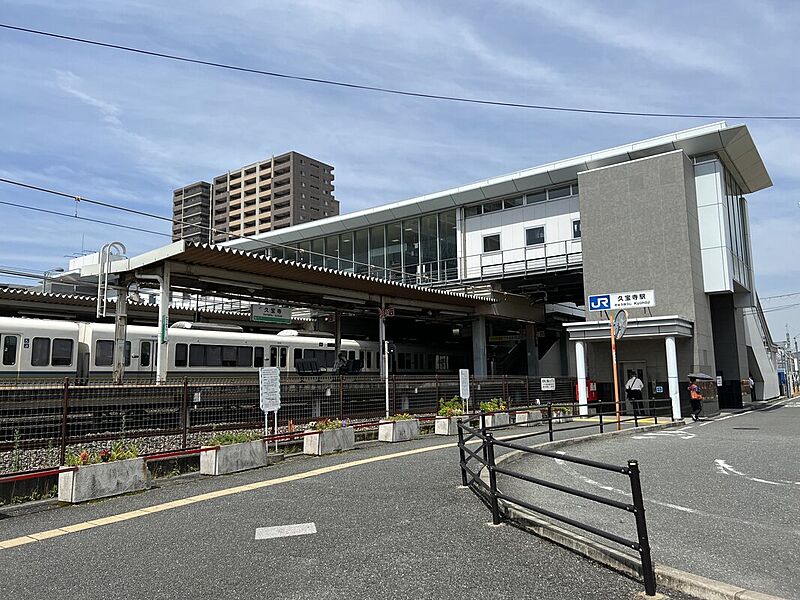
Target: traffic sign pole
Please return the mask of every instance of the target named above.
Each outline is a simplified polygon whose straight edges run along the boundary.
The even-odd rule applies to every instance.
[[[616,334],[614,324],[614,319],[610,317],[609,319],[611,343],[612,365],[613,375],[614,395],[616,411],[617,431],[621,430],[621,417],[619,391],[618,371],[617,366],[616,341]]]

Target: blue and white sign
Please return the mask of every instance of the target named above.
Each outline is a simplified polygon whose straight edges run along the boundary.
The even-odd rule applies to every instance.
[[[641,308],[651,307],[655,306],[655,295],[654,290],[641,290],[643,291],[625,292],[617,292],[604,294],[592,295],[588,296],[588,303],[589,311],[596,312],[622,309]]]

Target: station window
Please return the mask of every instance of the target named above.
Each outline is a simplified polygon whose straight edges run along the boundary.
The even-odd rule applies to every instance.
[[[501,250],[500,239],[500,234],[491,234],[483,237],[483,252],[493,252]]]
[[[536,245],[540,245],[545,243],[545,232],[543,226],[526,229],[526,245],[529,246]]]
[[[482,214],[482,205],[476,205],[474,206],[469,206],[464,209],[465,217],[469,217],[476,216]]]
[[[38,337],[33,338],[31,353],[31,366],[49,366],[50,356],[50,338]]]
[[[502,210],[503,206],[503,202],[499,200],[496,201],[488,202],[483,205],[483,210],[484,214],[487,213],[494,212]]]
[[[74,344],[74,340],[70,339],[57,338],[53,340],[52,346],[51,365],[54,366],[69,366],[72,362],[72,356]]]
[[[576,239],[581,238],[581,221],[579,220],[574,220],[572,223],[572,233],[573,239]]]
[[[522,206],[523,202],[523,197],[514,197],[516,198],[505,199],[503,202],[503,208],[506,209]]]
[[[552,189],[548,190],[548,195],[549,199],[555,199],[565,197],[572,195],[571,186],[567,185],[567,186]]]
[[[526,204],[533,204],[546,201],[547,199],[547,193],[544,191],[539,192],[526,195]]]
[[[5,366],[12,366],[16,364],[18,343],[18,336],[6,335],[2,339],[2,364]]]

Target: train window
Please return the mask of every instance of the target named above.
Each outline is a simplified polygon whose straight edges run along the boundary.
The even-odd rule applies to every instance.
[[[364,363],[366,368],[369,369],[372,367],[372,352],[368,350],[365,354],[365,363]]]
[[[253,362],[253,349],[245,346],[241,346],[237,348],[237,357],[236,366],[241,367],[248,367],[252,366]],[[262,356],[262,362],[263,360],[263,354]]]
[[[280,366],[281,368],[285,368],[287,366],[287,362],[288,348],[284,347],[280,347]]]
[[[11,366],[16,364],[17,357],[18,337],[7,335],[3,337],[2,364],[5,366]]]
[[[72,356],[74,343],[72,339],[57,338],[53,340],[52,349],[51,366],[69,366],[72,362]]]
[[[349,350],[347,354],[348,360],[355,360],[355,351],[351,350],[350,352]]]
[[[275,368],[278,364],[277,359],[278,354],[277,353],[277,347],[271,345],[270,350],[270,366]]]
[[[175,367],[187,367],[187,360],[188,348],[187,344],[176,344],[175,351]]]
[[[413,357],[414,359],[413,363],[414,365],[413,369],[418,371],[423,369],[423,355],[420,353],[414,353]]]
[[[295,348],[293,352],[294,356],[294,362],[296,366],[297,362],[297,361],[302,359],[303,355],[303,350],[300,348]]]
[[[264,347],[254,347],[254,367],[259,368],[264,367]]]
[[[449,358],[451,358],[447,355],[437,355],[437,370],[442,371],[447,371],[450,369]]]
[[[141,341],[140,346],[140,359],[139,357],[141,367],[149,367],[151,363],[151,350],[152,346],[150,341]]]
[[[336,359],[334,350],[312,349],[306,349],[304,352],[304,358],[308,360],[316,360],[319,368],[333,368]]]
[[[205,366],[205,346],[201,345],[193,344],[189,346],[189,358],[188,365],[191,367],[201,366]]]
[[[33,338],[31,357],[31,366],[49,366],[50,356],[50,338],[38,337]]]
[[[221,346],[221,362],[222,366],[227,367],[233,367],[237,366],[237,351],[236,347],[230,346]]]
[[[426,370],[431,371],[435,371],[436,365],[436,356],[433,354],[426,354]]]
[[[97,340],[95,346],[95,366],[112,366],[114,357],[114,341],[110,340]],[[124,355],[125,353],[124,360],[125,366],[130,366],[131,362],[131,342],[127,341],[125,343]]]

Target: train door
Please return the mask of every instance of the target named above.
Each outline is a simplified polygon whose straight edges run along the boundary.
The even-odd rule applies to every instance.
[[[274,367],[278,367],[282,370],[288,370],[288,346],[270,346],[270,357],[269,366]]]
[[[2,355],[0,360],[3,375],[11,375],[18,378],[21,363],[20,356],[20,350],[19,335],[11,334],[12,335],[3,334],[0,341],[2,345]]]
[[[155,366],[155,362],[153,354],[153,350],[155,345],[153,340],[141,340],[139,348],[139,373],[145,374],[149,381],[154,381]]]

